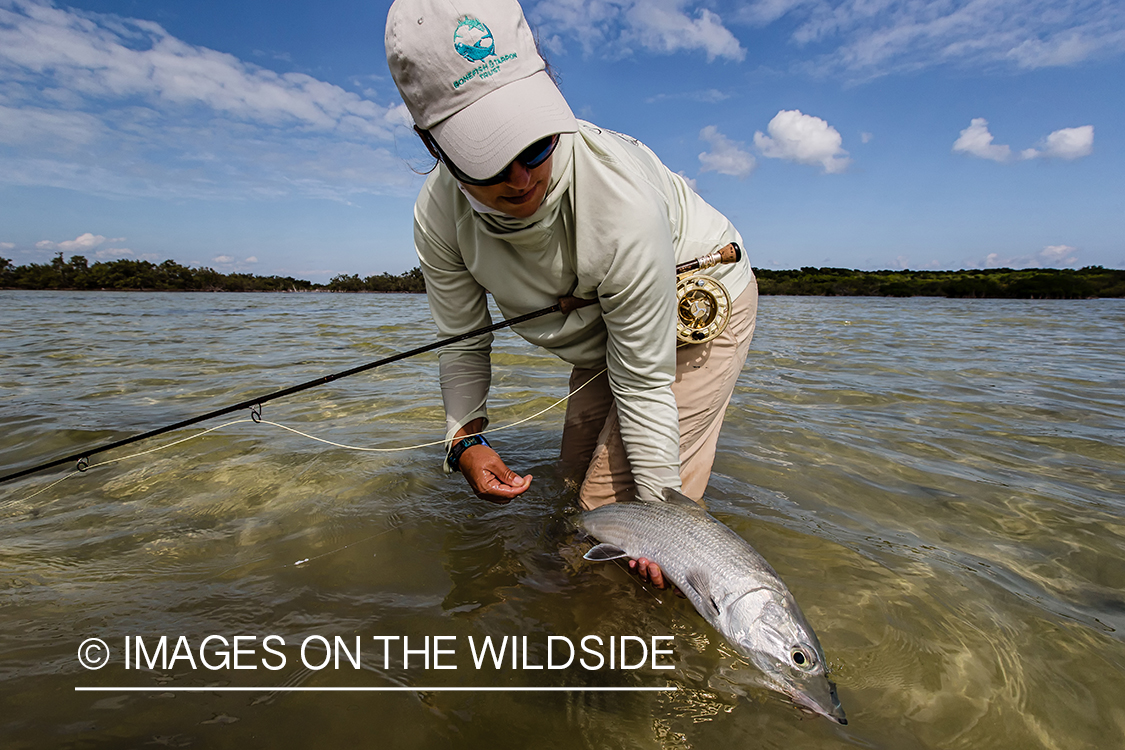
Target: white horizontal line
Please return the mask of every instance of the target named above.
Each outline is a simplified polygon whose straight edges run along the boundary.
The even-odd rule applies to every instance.
[[[641,692],[674,691],[678,690],[677,686],[650,687],[449,687],[404,687],[400,686],[380,687],[297,687],[279,686],[245,687],[226,686],[206,687],[90,687],[75,686],[75,692],[153,692],[157,693],[174,692]]]

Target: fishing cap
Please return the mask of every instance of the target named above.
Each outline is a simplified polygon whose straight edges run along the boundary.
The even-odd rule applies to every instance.
[[[499,173],[532,143],[553,134],[577,131],[575,116],[547,72],[521,8],[516,0],[396,0],[389,10],[385,34],[386,53],[391,74],[416,125],[429,132],[457,167],[472,178],[485,179]]]

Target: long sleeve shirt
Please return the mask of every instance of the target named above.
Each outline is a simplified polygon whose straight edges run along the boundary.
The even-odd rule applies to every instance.
[[[675,374],[676,318],[675,265],[742,239],[732,224],[637,140],[582,122],[577,133],[562,135],[553,158],[550,183],[541,208],[526,220],[489,212],[467,196],[443,166],[429,176],[415,204],[415,244],[426,283],[430,309],[442,337],[451,337],[491,324],[485,295],[490,293],[505,319],[548,307],[565,295],[597,299],[599,303],[564,314],[551,314],[512,327],[517,334],[579,368],[606,368],[618,411],[622,437],[640,496],[658,500],[664,487],[680,488],[678,415],[671,387]],[[445,347],[440,354],[440,378],[449,438],[468,421],[487,417],[491,333]],[[753,278],[747,258],[707,271],[722,282],[734,299]]]

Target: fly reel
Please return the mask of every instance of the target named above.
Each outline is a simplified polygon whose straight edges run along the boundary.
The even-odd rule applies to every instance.
[[[683,343],[698,344],[712,340],[724,331],[730,320],[731,304],[729,294],[723,285],[713,277],[703,274],[686,274],[677,280],[677,339]]]

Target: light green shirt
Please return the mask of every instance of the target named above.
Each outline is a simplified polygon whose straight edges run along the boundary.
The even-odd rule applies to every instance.
[[[551,314],[512,327],[517,334],[579,368],[606,368],[619,415],[621,433],[640,497],[660,500],[663,487],[680,488],[678,415],[671,385],[675,376],[676,318],[675,265],[742,239],[729,220],[698,196],[679,175],[670,172],[648,148],[634,139],[581,121],[578,133],[563,135],[553,157],[551,181],[542,206],[533,216],[522,220],[474,208],[444,166],[429,176],[415,204],[415,241],[432,314],[442,337],[454,336],[491,324],[485,295],[490,293],[505,319],[548,307],[564,295],[598,299],[598,303],[565,315]],[[440,355],[440,377],[449,438],[463,425],[479,416],[487,420],[486,402],[491,376],[490,363],[491,333],[444,347]],[[738,263],[707,270],[736,298],[753,278],[746,256]]]

